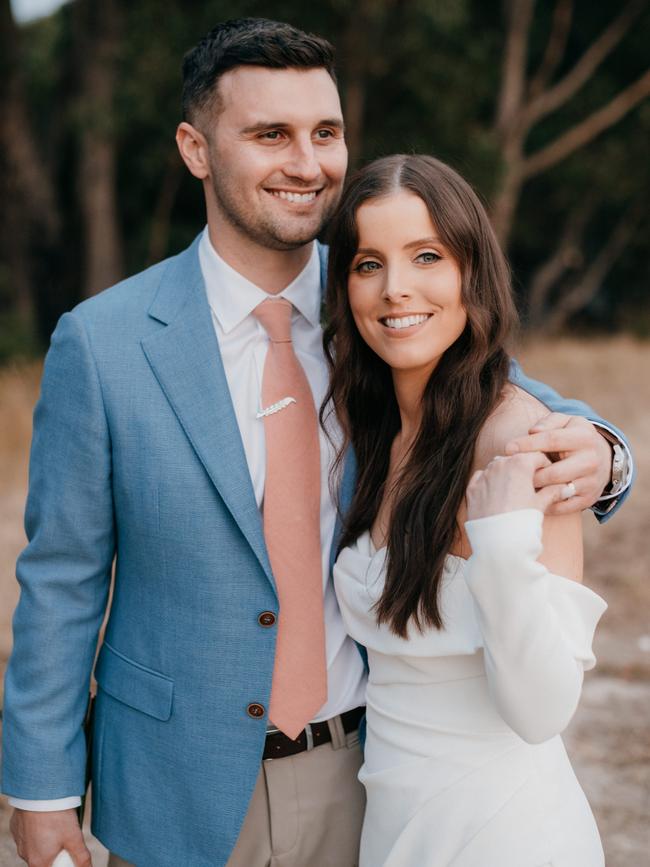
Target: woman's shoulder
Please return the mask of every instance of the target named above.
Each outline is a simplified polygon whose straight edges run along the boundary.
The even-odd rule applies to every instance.
[[[510,440],[527,435],[531,427],[549,411],[544,404],[517,386],[509,383],[504,391],[502,400],[489,417],[480,432],[476,444],[473,470],[484,469],[495,456],[505,454],[505,447]],[[580,512],[563,516],[546,516],[544,520],[544,550],[540,560],[552,572],[578,581],[582,580],[582,537]]]
[[[531,427],[549,411],[544,404],[522,389],[511,383],[507,383],[500,402],[487,419],[478,435],[475,451],[474,469],[482,469],[496,456],[505,454],[505,446],[512,439],[527,435]]]

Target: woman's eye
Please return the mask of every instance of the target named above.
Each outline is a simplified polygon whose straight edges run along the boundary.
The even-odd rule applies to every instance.
[[[375,261],[369,260],[368,261],[364,261],[358,264],[353,270],[358,273],[365,274],[373,272],[377,270],[381,267],[379,263]]]
[[[429,251],[419,254],[415,260],[423,264],[432,264],[440,260],[441,258],[437,253]]]

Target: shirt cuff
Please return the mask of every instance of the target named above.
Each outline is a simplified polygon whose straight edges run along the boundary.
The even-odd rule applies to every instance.
[[[45,812],[72,809],[78,808],[81,804],[81,796],[72,796],[58,799],[38,800],[28,800],[11,797],[8,800],[10,806],[22,810],[38,812]]]

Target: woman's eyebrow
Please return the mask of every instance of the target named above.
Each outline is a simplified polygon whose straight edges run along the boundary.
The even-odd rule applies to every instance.
[[[428,237],[412,241],[405,245],[404,246],[405,249],[409,249],[428,244],[442,244],[441,240],[434,236],[430,236],[432,237]]]

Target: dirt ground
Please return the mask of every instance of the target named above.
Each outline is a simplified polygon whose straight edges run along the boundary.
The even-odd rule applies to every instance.
[[[650,500],[646,494],[650,470],[650,402],[647,397],[650,378],[650,345],[620,338],[588,343],[568,340],[528,345],[518,354],[527,372],[549,383],[568,396],[579,396],[626,431],[632,443],[638,476],[635,488],[622,512],[602,527],[589,514],[584,517],[586,559],[585,582],[610,603],[596,636],[597,669],[587,675],[581,705],[565,737],[578,776],[593,807],[604,842],[608,867],[645,867],[650,864],[650,584]],[[38,388],[39,368],[35,365],[0,372],[0,673],[11,650],[10,620],[18,594],[14,576],[14,561],[24,542],[22,522],[27,473],[27,452],[31,426],[31,411]],[[16,856],[8,834],[9,811],[5,799],[0,797],[0,867],[13,867],[22,863]],[[105,867],[106,853],[96,841],[91,841],[95,867]]]

